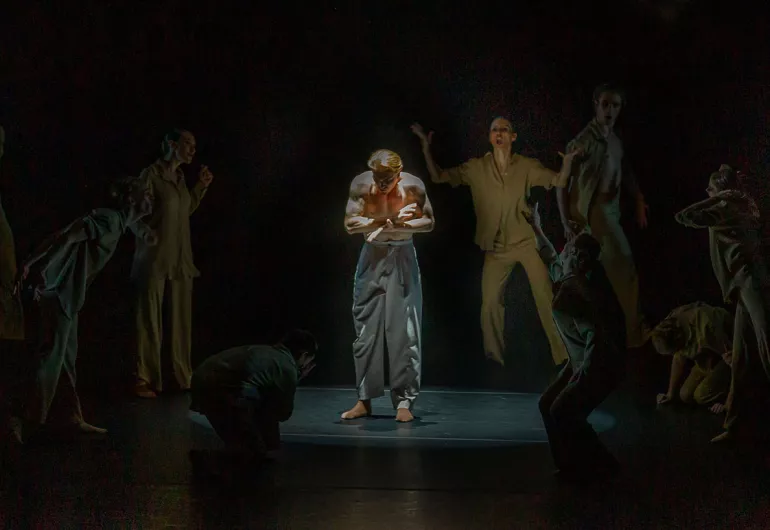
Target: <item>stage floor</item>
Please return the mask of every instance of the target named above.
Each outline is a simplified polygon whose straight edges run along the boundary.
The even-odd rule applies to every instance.
[[[281,425],[282,439],[287,442],[305,444],[334,445],[352,445],[364,447],[509,447],[523,444],[548,443],[537,406],[539,395],[520,393],[440,390],[426,390],[420,394],[414,409],[415,421],[407,424],[395,422],[395,412],[388,396],[373,400],[373,416],[354,420],[341,420],[339,415],[357,402],[355,389],[327,388],[300,388],[296,397],[295,412],[290,420]],[[613,417],[602,411],[597,411],[588,419],[598,432],[606,431],[614,425]],[[205,416],[190,412],[192,421],[211,428]]]
[[[16,480],[7,479],[0,508],[0,528],[328,528],[339,529],[400,528],[768,528],[767,465],[761,457],[745,455],[743,450],[716,449],[707,442],[719,429],[719,419],[705,412],[677,409],[655,410],[654,396],[626,385],[589,418],[624,466],[624,473],[614,481],[596,486],[562,484],[552,476],[553,468],[534,394],[427,389],[419,396],[414,424],[397,424],[388,397],[374,401],[374,417],[342,423],[338,415],[356,401],[353,389],[303,388],[298,392],[294,417],[282,426],[283,445],[274,462],[256,475],[252,484],[237,489],[193,475],[188,455],[191,449],[216,449],[222,446],[203,416],[188,411],[189,395],[162,396],[156,400],[128,400],[102,404],[88,411],[88,418],[111,429],[107,437],[31,444],[17,463]]]

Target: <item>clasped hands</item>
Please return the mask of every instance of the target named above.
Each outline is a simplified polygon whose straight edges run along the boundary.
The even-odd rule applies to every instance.
[[[367,238],[367,242],[371,242],[384,232],[392,232],[403,228],[404,223],[414,218],[417,210],[417,203],[411,203],[400,209],[396,217],[396,221],[395,224],[390,217],[386,219],[384,224],[369,234]],[[371,219],[369,223],[374,223],[375,219]]]

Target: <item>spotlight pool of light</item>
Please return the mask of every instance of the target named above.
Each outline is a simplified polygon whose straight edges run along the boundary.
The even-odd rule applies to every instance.
[[[341,420],[340,414],[354,405],[357,398],[354,388],[300,388],[296,394],[294,415],[280,426],[283,442],[322,445],[343,445],[385,447],[402,446],[469,447],[478,446],[495,447],[548,443],[538,408],[539,394],[482,391],[424,390],[420,393],[414,409],[416,421],[406,424],[397,423],[389,396],[373,400],[373,416],[354,420]],[[615,418],[598,409],[591,414],[589,421],[597,432],[607,431],[615,425]],[[191,412],[191,420],[210,428],[205,417]]]

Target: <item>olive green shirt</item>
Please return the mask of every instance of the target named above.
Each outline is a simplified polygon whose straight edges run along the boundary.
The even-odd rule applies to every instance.
[[[695,228],[709,228],[710,255],[714,272],[720,285],[725,302],[730,303],[736,300],[736,292],[750,281],[756,282],[757,287],[768,285],[768,276],[762,254],[761,227],[758,208],[752,199],[744,193],[732,190],[728,190],[705,200],[694,204],[675,214],[676,221],[685,226]]]
[[[454,187],[464,184],[470,186],[477,220],[475,242],[482,250],[488,251],[513,246],[528,240],[534,240],[535,234],[526,218],[531,210],[527,202],[532,187],[539,186],[549,189],[554,186],[558,177],[557,173],[544,167],[538,160],[515,154],[511,156],[507,170],[502,175],[495,164],[494,155],[490,152],[480,158],[474,158],[457,167],[446,170],[438,179],[432,179],[437,183],[447,182]]]
[[[674,309],[664,320],[674,319],[684,333],[685,347],[673,354],[694,362],[701,370],[708,371],[720,361],[723,353],[731,349],[733,329],[733,319],[729,312],[723,308],[711,306],[702,302],[695,302]]]
[[[288,349],[281,345],[249,345],[229,349],[212,356],[205,360],[195,371],[192,378],[191,389],[193,394],[191,409],[205,414],[209,405],[221,403],[223,396],[248,399],[259,401],[262,409],[270,412],[277,421],[287,421],[293,412],[294,399],[299,377],[298,366]]]
[[[570,152],[578,148],[584,149],[581,156],[573,161],[571,176],[569,184],[569,198],[570,210],[573,220],[581,224],[586,224],[590,218],[589,213],[609,161],[609,148],[608,139],[602,134],[601,127],[594,118],[573,140],[568,143],[566,152]],[[618,189],[622,189],[635,197],[639,192],[638,184],[633,174],[624,164],[621,144],[621,158],[619,165],[616,169],[618,173]],[[614,199],[619,200],[620,195],[616,193]]]
[[[74,317],[83,306],[87,290],[97,274],[111,258],[123,233],[127,227],[125,213],[112,209],[95,209],[89,214],[81,218],[87,235],[85,240],[65,245],[50,257],[42,273],[44,284],[44,295],[55,296],[59,299],[63,312],[70,318]]]
[[[166,174],[164,162],[159,160],[141,173],[140,178],[145,180],[154,197],[152,214],[136,225],[134,232],[136,236],[136,247],[131,274],[132,279],[169,279],[198,277],[200,273],[194,264],[191,243],[189,218],[198,207],[207,190],[206,186],[198,183],[189,191],[182,171],[179,167],[173,177]],[[155,231],[159,240],[156,246],[149,246],[145,240],[148,229]]]

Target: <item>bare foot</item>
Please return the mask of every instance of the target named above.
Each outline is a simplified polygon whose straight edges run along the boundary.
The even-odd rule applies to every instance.
[[[370,400],[359,400],[353,408],[343,413],[341,416],[342,419],[349,420],[372,415],[371,414],[371,405]]]
[[[711,443],[719,443],[731,441],[735,438],[734,437],[730,431],[726,431],[722,433],[711,439]]]
[[[83,421],[75,424],[75,429],[81,433],[94,434],[107,434],[107,429],[102,428],[94,426]]]
[[[157,394],[145,383],[137,383],[135,390],[135,396],[143,398],[156,398]]]
[[[406,408],[398,408],[396,416],[396,421],[405,423],[413,421],[414,417],[410,410]]]

